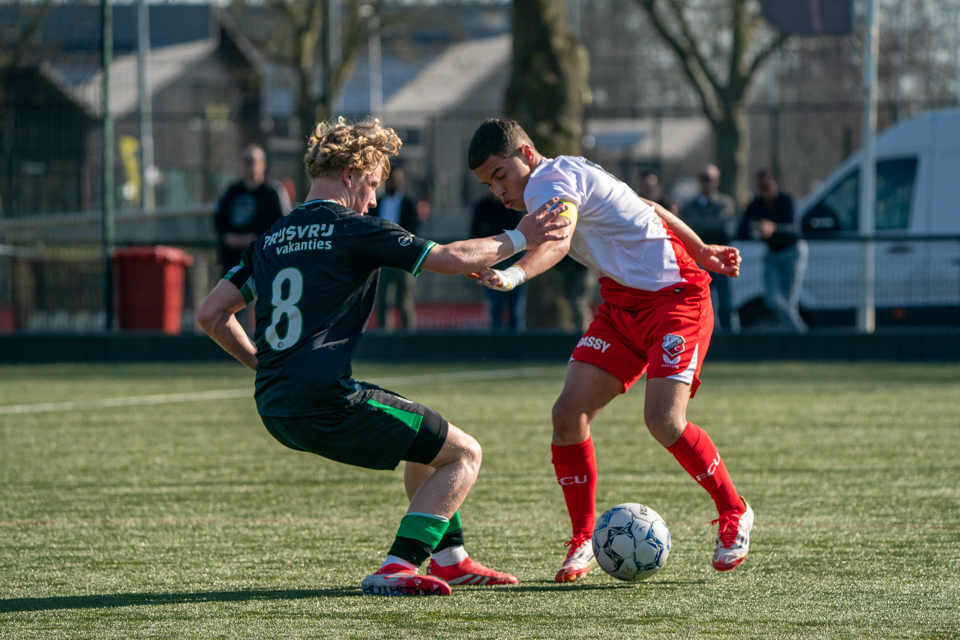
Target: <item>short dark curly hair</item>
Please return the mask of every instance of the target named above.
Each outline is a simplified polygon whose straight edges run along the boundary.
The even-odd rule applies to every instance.
[[[484,164],[490,156],[509,157],[519,149],[524,144],[533,144],[530,138],[520,125],[515,120],[499,118],[492,118],[484,121],[474,134],[469,147],[468,156],[469,169],[474,170]]]

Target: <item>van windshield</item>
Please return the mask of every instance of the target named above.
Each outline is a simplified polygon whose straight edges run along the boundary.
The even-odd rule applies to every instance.
[[[917,157],[882,160],[877,163],[876,208],[876,231],[907,229],[917,169]],[[810,232],[858,231],[859,225],[859,169],[854,169],[829,191],[804,217],[804,230]]]

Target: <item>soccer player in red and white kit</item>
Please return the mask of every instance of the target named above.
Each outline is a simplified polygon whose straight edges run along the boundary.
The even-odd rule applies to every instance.
[[[739,495],[713,442],[704,430],[686,419],[686,406],[700,384],[698,375],[709,345],[714,322],[707,273],[697,265],[730,276],[739,276],[740,253],[733,247],[704,244],[696,234],[665,208],[639,197],[628,186],[585,158],[568,156],[543,157],[517,122],[505,119],[489,119],[475,133],[469,149],[469,167],[508,208],[532,211],[555,196],[568,205],[565,215],[575,222],[574,233],[565,240],[541,245],[504,271],[488,269],[476,276],[487,286],[506,291],[554,266],[566,254],[599,273],[603,305],[571,356],[565,386],[553,409],[552,459],[574,528],[567,557],[555,581],[576,581],[597,566],[590,543],[595,522],[596,461],[589,426],[605,405],[628,389],[647,372],[644,419],[651,434],[712,497],[718,509],[719,532],[713,562],[715,570],[732,570],[746,557],[754,512]]]

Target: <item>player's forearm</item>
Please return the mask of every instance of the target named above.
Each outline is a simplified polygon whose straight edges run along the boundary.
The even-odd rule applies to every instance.
[[[249,338],[236,318],[232,313],[220,312],[199,317],[199,322],[206,333],[226,351],[243,364],[255,371],[257,365],[256,348]]]
[[[461,241],[435,247],[428,256],[424,264],[424,269],[446,275],[464,274],[480,271],[494,264],[513,256],[515,252],[513,243],[507,234],[499,234],[492,237]]]
[[[529,251],[515,264],[523,270],[527,281],[545,272],[562,260],[564,256],[568,253],[570,245],[569,240],[545,244]]]

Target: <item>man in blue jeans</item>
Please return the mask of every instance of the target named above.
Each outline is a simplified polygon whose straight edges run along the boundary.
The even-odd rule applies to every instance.
[[[684,204],[679,216],[705,243],[725,245],[730,243],[731,236],[737,225],[737,208],[735,200],[730,196],[719,192],[720,174],[718,166],[706,163],[697,176],[701,191],[697,197]],[[729,333],[738,333],[740,329],[739,315],[731,305],[730,277],[721,274],[712,274],[710,284],[715,306],[715,316],[718,321],[716,328]]]
[[[797,218],[792,198],[788,194],[779,192],[777,180],[770,170],[761,170],[756,174],[757,196],[747,207],[739,228],[738,237],[745,239],[761,239],[768,245],[768,252],[765,258],[765,306],[775,314],[782,325],[793,333],[804,333],[808,329],[799,312],[799,297],[808,258],[808,246],[800,236],[800,222]]]

